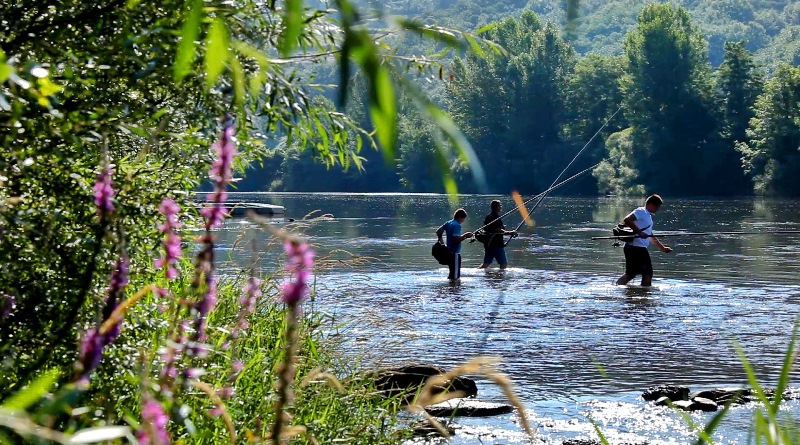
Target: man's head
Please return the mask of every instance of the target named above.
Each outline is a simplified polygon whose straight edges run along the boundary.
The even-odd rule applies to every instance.
[[[491,211],[494,212],[498,212],[501,210],[502,206],[501,202],[498,200],[493,200],[491,203]]]
[[[459,208],[459,209],[455,211],[453,218],[455,220],[461,223],[467,218],[467,213],[463,208]]]
[[[663,203],[663,198],[657,194],[653,194],[647,198],[645,205],[646,208],[650,213],[654,213],[658,211]]]

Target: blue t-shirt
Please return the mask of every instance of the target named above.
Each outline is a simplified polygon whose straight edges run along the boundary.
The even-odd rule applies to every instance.
[[[446,237],[446,243],[449,249],[453,253],[460,253],[461,249],[461,243],[460,242],[456,244],[454,237],[462,234],[462,226],[457,220],[451,220],[446,223],[445,229]]]

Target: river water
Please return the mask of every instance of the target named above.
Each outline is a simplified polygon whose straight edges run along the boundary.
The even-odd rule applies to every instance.
[[[541,439],[556,444],[568,438],[594,437],[591,417],[613,443],[689,443],[694,436],[684,420],[666,408],[656,408],[638,398],[645,388],[659,384],[683,384],[694,390],[745,385],[746,378],[734,348],[735,341],[743,347],[764,385],[774,386],[800,305],[800,235],[769,235],[774,229],[800,229],[800,204],[791,201],[747,200],[669,200],[655,217],[655,231],[751,231],[759,234],[750,236],[663,238],[675,251],[668,256],[650,248],[656,270],[653,289],[612,285],[623,270],[623,252],[608,241],[590,241],[591,236],[609,235],[609,228],[640,203],[637,199],[550,198],[535,212],[535,228],[527,227],[507,248],[511,267],[506,271],[474,269],[483,259],[480,244],[465,244],[463,277],[459,285],[448,284],[446,267],[439,266],[429,254],[436,228],[451,216],[454,206],[442,195],[245,194],[233,198],[284,205],[290,218],[299,219],[316,210],[332,215],[304,228],[323,260],[311,309],[330,315],[329,334],[344,336],[346,348],[356,361],[388,363],[423,362],[450,368],[477,356],[500,357],[500,370],[509,375]],[[454,444],[525,442],[516,414],[487,419],[459,419]],[[233,261],[245,265],[252,256],[240,237],[264,238],[246,220],[230,220],[220,235],[221,244],[230,249]],[[734,407],[714,437],[723,444],[747,444],[754,406]],[[485,217],[490,199],[503,199],[506,210],[514,207],[507,197],[461,196],[457,203],[471,213],[464,227],[474,230]],[[500,388],[478,377],[479,399],[504,402]],[[800,414],[798,402],[786,402],[786,414]],[[275,256],[268,253],[260,267],[274,268]],[[504,219],[509,227],[518,224],[521,216],[513,213]],[[712,414],[691,414],[695,422],[706,423]]]

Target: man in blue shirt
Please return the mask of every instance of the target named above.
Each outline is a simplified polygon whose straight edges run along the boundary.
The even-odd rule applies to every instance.
[[[450,260],[448,264],[449,270],[448,280],[455,281],[460,279],[461,257],[460,253],[461,249],[461,244],[464,239],[468,239],[473,236],[473,232],[467,232],[462,235],[462,225],[467,217],[466,212],[462,207],[455,212],[452,220],[448,221],[438,228],[436,233],[440,243],[444,234],[446,237],[446,244],[451,254]]]

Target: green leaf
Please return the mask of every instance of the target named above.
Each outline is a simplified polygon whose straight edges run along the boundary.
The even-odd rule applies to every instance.
[[[369,77],[370,114],[376,133],[379,142],[387,160],[393,160],[395,157],[397,137],[397,107],[394,86],[391,80],[388,68],[376,60],[378,58],[373,55],[373,61],[367,63],[366,69]]]
[[[229,35],[227,27],[223,19],[217,17],[212,23],[207,34],[206,39],[205,67],[206,83],[209,88],[216,82],[219,76],[224,71],[229,55]]]
[[[60,374],[57,368],[46,372],[37,378],[26,387],[8,398],[2,405],[3,408],[11,410],[25,410],[36,403],[49,393],[52,388],[56,383]]]
[[[194,0],[191,10],[183,27],[181,34],[181,38],[173,68],[173,77],[176,82],[180,82],[187,75],[191,72],[191,67],[196,57],[195,45],[200,33],[200,26],[203,14],[203,0]]]
[[[63,87],[52,82],[48,78],[44,77],[37,80],[38,85],[40,94],[45,97],[48,97],[57,93],[64,89]]]
[[[2,83],[6,81],[10,76],[13,72],[13,67],[4,63],[0,63],[0,83]]]
[[[283,19],[284,28],[280,38],[279,47],[281,54],[285,57],[291,54],[298,45],[298,39],[302,33],[303,25],[304,27],[303,14],[304,0],[285,0],[285,7]]]
[[[322,144],[325,150],[325,151],[329,151],[329,139],[327,130],[319,119],[320,118],[315,118],[315,122],[317,129],[319,135],[322,141]],[[343,153],[341,150],[339,154]]]
[[[465,39],[469,42],[473,50],[479,57],[483,58],[487,57],[483,49],[475,38],[469,35],[464,35]]]
[[[233,75],[234,96],[236,104],[239,109],[242,116],[245,114],[244,109],[246,94],[246,85],[244,69],[236,57],[232,57],[230,60],[230,64]]]
[[[478,35],[486,33],[495,29],[499,26],[499,23],[491,23],[482,27],[475,31],[474,30],[474,34]]]

